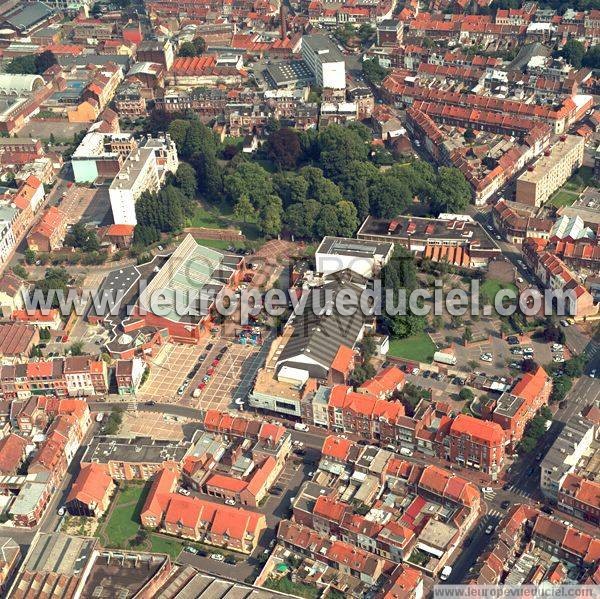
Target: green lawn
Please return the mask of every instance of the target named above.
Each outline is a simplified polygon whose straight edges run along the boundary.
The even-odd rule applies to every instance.
[[[437,348],[427,333],[420,333],[420,334],[402,339],[394,339],[390,341],[389,355],[393,357],[397,357],[426,363],[430,363],[433,359],[433,355]]]
[[[175,560],[183,549],[183,543],[175,539],[169,539],[160,535],[152,534],[149,537],[151,544],[151,551],[157,553],[165,553]]]
[[[139,515],[144,503],[148,490],[147,485],[128,484],[119,490],[114,500],[116,503],[113,509],[110,513],[104,532],[110,545],[119,547],[124,546],[127,541],[135,536],[140,526]]]
[[[593,169],[590,167],[582,166],[569,180],[565,182],[563,186],[554,193],[548,201],[548,204],[552,205],[558,208],[564,206],[570,206],[578,198],[585,188],[593,184]]]
[[[558,208],[565,206],[571,206],[578,198],[580,194],[562,189],[554,194],[551,198],[548,203]]]
[[[480,288],[481,296],[488,302],[493,304],[495,296],[503,289],[510,289],[516,293],[518,291],[516,286],[512,284],[506,284],[494,279],[489,279],[481,284]]]
[[[265,581],[264,587],[284,593],[288,595],[301,597],[309,599],[316,599],[320,597],[321,591],[315,587],[299,583],[295,583],[287,576],[279,579],[274,579],[270,578]]]
[[[220,228],[218,229],[225,228],[225,223],[220,220],[215,214],[204,209],[200,207],[198,207],[195,214],[190,220],[190,227]]]
[[[197,243],[204,246],[217,249],[225,249],[231,245],[237,245],[231,241],[216,239],[197,239]]]

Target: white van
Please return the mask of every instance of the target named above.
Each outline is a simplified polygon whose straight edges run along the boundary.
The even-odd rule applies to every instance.
[[[440,580],[444,581],[448,579],[452,571],[452,567],[450,566],[444,566],[444,568],[443,568],[440,576]]]

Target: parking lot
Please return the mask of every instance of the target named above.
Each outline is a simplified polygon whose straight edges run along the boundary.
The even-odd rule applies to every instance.
[[[72,225],[81,221],[86,224],[92,224],[97,226],[103,223],[107,214],[110,209],[110,204],[107,187],[95,188],[80,187],[75,185],[65,191],[65,195],[59,201],[58,207],[66,216],[67,224]]]
[[[473,347],[467,347],[457,344],[454,350],[457,360],[457,368],[463,371],[468,372],[473,370],[468,364],[477,362],[478,366],[474,370],[478,370],[490,375],[505,375],[507,367],[514,362],[520,362],[523,357],[522,355],[516,355],[511,352],[511,347],[506,340],[492,334],[487,341],[480,343]],[[519,347],[531,347],[534,351],[532,358],[539,364],[544,366],[552,363],[552,353],[550,349],[550,345],[544,342],[532,339],[523,339]],[[486,353],[491,355],[491,362],[481,360],[481,356]],[[569,356],[565,354],[565,360]]]
[[[138,400],[143,401],[152,401],[170,403],[180,398],[177,391],[205,348],[209,341],[207,340],[199,345],[181,345],[169,344],[150,365],[150,374],[138,394]]]
[[[257,370],[263,365],[268,349],[268,344],[258,346],[243,345],[232,343],[217,365],[202,391],[199,398],[193,398],[194,406],[200,409],[228,409],[233,406],[233,400],[239,397],[245,398],[250,389]],[[205,361],[207,366],[202,368],[190,385],[188,395],[195,389],[205,376],[207,368],[211,367],[213,358],[218,352],[216,347],[209,354]]]

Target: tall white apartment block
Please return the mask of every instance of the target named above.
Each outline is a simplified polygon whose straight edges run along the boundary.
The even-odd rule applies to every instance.
[[[120,224],[137,225],[135,204],[144,191],[157,192],[166,177],[167,173],[176,171],[179,163],[175,143],[167,135],[159,138],[149,138],[138,148],[132,151],[123,164],[119,172],[109,187],[109,193],[114,223]]]
[[[317,85],[323,88],[338,89],[346,89],[346,78],[344,57],[335,44],[327,37],[323,35],[307,35],[302,37],[302,58],[314,74]]]

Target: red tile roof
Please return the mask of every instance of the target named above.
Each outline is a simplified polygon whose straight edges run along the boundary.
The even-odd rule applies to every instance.
[[[0,474],[6,475],[15,474],[19,467],[24,456],[27,443],[26,439],[12,433],[0,440]]]
[[[155,474],[149,491],[139,516],[151,515],[156,519],[159,519],[165,511],[172,493],[176,488],[179,475],[177,468],[174,464],[168,464]]]
[[[331,435],[325,438],[321,452],[323,456],[334,458],[341,461],[347,461],[350,451],[354,444],[351,440]]]
[[[539,365],[537,369],[534,373],[526,373],[516,384],[511,393],[514,395],[522,398],[529,402],[531,402],[538,398],[538,397],[544,388],[548,379],[546,371]]]
[[[463,414],[459,414],[452,421],[450,427],[450,432],[451,436],[467,436],[478,442],[490,445],[501,445],[504,441],[504,432],[500,425],[496,423],[488,421],[483,421],[468,415]]]
[[[102,502],[111,488],[113,483],[111,476],[108,473],[105,465],[95,463],[91,463],[82,467],[75,481],[67,498],[67,502],[78,500],[82,503],[88,506],[93,503],[97,504]]]

